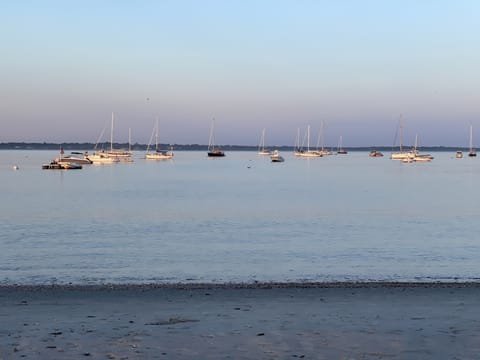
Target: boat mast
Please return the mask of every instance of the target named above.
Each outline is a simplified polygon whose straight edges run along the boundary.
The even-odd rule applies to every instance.
[[[155,140],[156,141],[155,148],[156,152],[158,152],[158,136],[159,120],[157,115],[156,123]]]
[[[212,123],[210,133],[209,146],[208,151],[214,151],[215,146],[214,131],[215,118],[213,116]]]
[[[265,145],[265,128],[263,128],[261,138],[259,147],[259,151],[264,151]]]
[[[111,129],[110,146],[110,150],[112,153],[113,149],[113,136],[114,120],[114,112],[112,112],[111,123]]]
[[[300,128],[297,128],[297,134],[295,142],[295,147],[294,152],[299,152],[300,150]]]
[[[321,150],[323,153],[324,149],[324,122],[322,119],[321,124],[320,136],[321,144]],[[318,148],[318,145],[317,146]]]
[[[400,132],[399,137],[400,153],[404,152],[403,151],[403,123],[402,114],[400,114],[400,122],[399,126]]]
[[[473,136],[473,127],[474,126],[470,125],[470,138],[469,143],[470,151],[469,149],[470,153],[474,152],[472,151],[473,149],[473,144],[472,140]]]
[[[307,154],[310,150],[309,148],[310,138],[310,125],[308,125],[307,130]]]

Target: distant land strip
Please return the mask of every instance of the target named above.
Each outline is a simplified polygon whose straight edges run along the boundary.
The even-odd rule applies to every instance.
[[[64,151],[93,151],[96,145],[92,143],[49,143],[45,142],[39,143],[15,142],[0,142],[0,150],[60,150],[62,147]],[[207,151],[209,145],[195,144],[159,144],[159,147],[166,149],[172,146],[175,151]],[[399,151],[399,147],[385,146],[370,146],[366,147],[343,147],[348,151],[369,151],[373,150],[389,152],[394,151]],[[420,148],[424,151],[448,152],[463,151],[468,151],[468,147],[440,146],[423,146]],[[257,151],[259,146],[239,145],[219,145],[219,147],[226,151]],[[132,151],[146,151],[148,146],[144,144],[113,143],[113,147],[117,149],[124,149],[131,148]],[[293,151],[294,146],[269,146],[270,149],[277,149],[283,151]],[[97,151],[106,150],[110,149],[110,145],[96,148]],[[326,148],[335,151],[336,147]],[[405,145],[404,148],[410,148]]]

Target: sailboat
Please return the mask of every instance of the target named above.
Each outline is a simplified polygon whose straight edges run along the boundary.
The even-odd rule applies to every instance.
[[[155,152],[149,152],[150,142],[151,144],[151,138],[149,144],[147,147],[147,152],[145,155],[145,159],[158,160],[168,160],[173,159],[174,154],[173,151],[173,147],[171,147],[170,151],[162,150],[161,151],[158,147],[158,130],[159,128],[158,119],[157,117],[156,126],[154,127],[155,139]]]
[[[297,131],[297,135],[295,140],[294,149],[294,156],[302,156],[300,155],[304,152],[303,151],[300,147],[300,128],[298,128]]]
[[[347,154],[348,152],[344,149],[343,148],[343,143],[342,136],[340,136],[338,145],[337,154]]]
[[[259,145],[258,150],[258,154],[263,156],[266,155],[270,155],[271,153],[271,151],[265,149],[265,127],[262,131],[262,135],[261,136]]]
[[[98,150],[98,145],[101,139],[102,139],[106,129],[106,126],[105,126],[96,142],[93,153],[91,154],[86,153],[86,157],[94,164],[111,164],[116,162],[120,162],[118,158],[109,157],[103,148],[100,150]]]
[[[420,154],[417,149],[418,147],[418,134],[416,134],[415,141],[414,149],[407,154],[409,155],[405,158],[401,160],[404,162],[430,162],[434,158],[432,155],[428,154]]]
[[[112,111],[111,123],[111,127],[110,146],[110,150],[106,152],[107,157],[116,158],[123,161],[132,161],[131,158],[132,155],[130,151],[121,150],[113,148],[113,139],[114,119],[114,114]]]
[[[223,157],[226,155],[225,154],[220,148],[216,148],[215,145],[215,136],[214,132],[215,122],[215,118],[213,118],[212,121],[210,132],[209,144],[207,153],[208,157]]]
[[[470,127],[470,131],[469,148],[469,152],[468,156],[471,157],[476,157],[476,151],[473,147],[473,128],[471,124]]]
[[[322,119],[321,126],[317,146],[317,150],[320,144],[318,143],[321,143],[321,147],[319,151],[319,152],[322,156],[333,155],[333,152],[324,148],[324,123]]]
[[[410,158],[414,155],[411,151],[405,152],[403,150],[403,121],[402,114],[400,114],[399,127],[399,152],[393,153],[391,155],[391,159],[396,160],[401,160]]]
[[[308,126],[307,129],[307,150],[305,151],[300,152],[299,155],[301,157],[320,157],[322,156],[319,151],[310,150],[310,126]]]

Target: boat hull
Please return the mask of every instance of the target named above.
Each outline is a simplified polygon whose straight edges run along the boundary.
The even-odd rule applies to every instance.
[[[211,151],[207,153],[208,157],[223,157],[225,156],[224,152],[220,150],[215,150],[217,151]]]
[[[73,170],[82,169],[82,165],[73,163],[66,163],[50,162],[52,163],[42,165],[42,169],[55,170]]]

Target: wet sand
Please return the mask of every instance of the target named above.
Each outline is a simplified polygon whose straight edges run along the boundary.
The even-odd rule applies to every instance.
[[[108,286],[0,287],[0,359],[269,359],[480,359],[480,284],[349,284],[280,284],[230,285]]]

